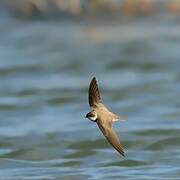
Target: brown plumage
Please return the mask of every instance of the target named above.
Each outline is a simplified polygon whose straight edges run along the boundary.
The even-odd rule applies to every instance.
[[[124,152],[123,147],[120,142],[118,137],[112,128],[112,123],[117,120],[121,118],[120,117],[109,111],[102,102],[100,95],[100,94],[97,83],[96,78],[94,77],[91,82],[89,88],[89,104],[92,110],[91,112],[86,115],[86,117],[95,122],[96,122],[99,128],[102,132],[108,141],[120,154],[124,156]]]
[[[101,100],[100,94],[98,88],[96,78],[94,77],[91,82],[89,88],[89,103],[90,107],[96,106]]]

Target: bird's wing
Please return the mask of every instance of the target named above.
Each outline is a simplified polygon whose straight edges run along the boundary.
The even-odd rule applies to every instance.
[[[90,85],[89,86],[89,103],[90,107],[96,107],[98,104],[99,103],[101,102],[101,99],[97,83],[95,76],[91,81]]]
[[[123,156],[125,156],[124,152],[123,147],[120,142],[118,137],[114,131],[113,130],[111,126],[112,125],[103,125],[101,122],[97,121],[97,123],[100,129],[110,144]]]

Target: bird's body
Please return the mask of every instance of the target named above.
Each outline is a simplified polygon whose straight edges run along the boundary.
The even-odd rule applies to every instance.
[[[113,130],[112,127],[112,123],[120,119],[120,117],[109,111],[106,107],[102,102],[98,88],[97,82],[95,78],[96,77],[94,77],[91,82],[89,88],[89,104],[92,110],[92,111],[87,114],[86,117],[92,121],[96,122],[99,128],[102,132],[108,141],[120,154],[124,156],[124,151],[122,146],[117,136]]]

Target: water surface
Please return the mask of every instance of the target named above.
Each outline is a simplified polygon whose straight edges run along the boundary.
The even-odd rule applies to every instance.
[[[84,22],[80,22],[22,21],[15,19],[8,18],[1,19],[0,34],[0,130],[0,179],[65,179],[69,180],[98,179],[146,179],[179,178],[180,174],[180,137],[179,109],[180,105],[179,97],[180,93],[180,59],[180,27],[178,23],[165,21],[160,24],[156,22],[144,22],[125,24],[101,25]],[[87,102],[87,96],[88,84],[93,76],[97,77],[104,102],[108,105],[111,110],[126,117],[127,121],[114,123],[114,127],[126,149],[126,157],[122,157],[107,143],[95,124],[84,118],[89,109]]]

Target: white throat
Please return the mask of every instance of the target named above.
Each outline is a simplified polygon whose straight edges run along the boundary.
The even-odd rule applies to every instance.
[[[97,119],[97,113],[95,111],[94,116],[90,116],[89,119],[93,121],[96,121]]]

